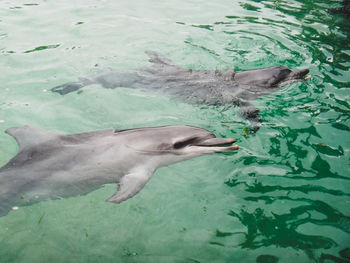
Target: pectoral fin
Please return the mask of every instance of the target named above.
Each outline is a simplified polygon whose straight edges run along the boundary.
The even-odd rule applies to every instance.
[[[149,61],[152,63],[160,65],[175,66],[176,66],[176,64],[167,58],[155,52],[151,51],[147,51],[145,52],[149,57]]]
[[[249,105],[241,106],[241,107],[239,111],[239,115],[244,118],[248,120],[251,124],[252,125],[252,129],[250,131],[251,134],[256,133],[260,128],[262,121],[259,114],[259,110],[255,108],[255,106],[248,104]]]
[[[65,95],[69,93],[73,92],[82,88],[88,85],[94,84],[95,82],[86,78],[80,78],[79,81],[75,82],[69,82],[55,87],[51,89],[52,92],[56,92],[60,94],[61,95]]]
[[[113,196],[106,200],[107,202],[116,203],[120,203],[132,197],[138,193],[145,185],[149,180],[151,177],[153,173],[153,171],[147,170],[137,170],[122,177],[118,184],[118,187],[117,191]]]

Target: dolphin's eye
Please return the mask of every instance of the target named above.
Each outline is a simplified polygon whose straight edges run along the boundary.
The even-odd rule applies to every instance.
[[[198,141],[198,137],[194,137],[183,141],[179,141],[175,143],[174,142],[173,148],[176,149],[184,148],[185,146],[190,145],[197,141]]]

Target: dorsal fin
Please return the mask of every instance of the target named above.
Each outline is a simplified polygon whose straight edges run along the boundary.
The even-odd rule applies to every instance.
[[[164,65],[173,66],[177,67],[177,65],[167,58],[155,52],[151,51],[147,51],[145,52],[149,57],[149,61],[155,64],[160,64]]]
[[[26,147],[30,145],[33,145],[38,144],[59,136],[64,134],[54,131],[48,131],[37,127],[27,126],[24,126],[20,127],[13,127],[6,130],[5,132],[15,138],[19,146],[19,150],[21,150]]]

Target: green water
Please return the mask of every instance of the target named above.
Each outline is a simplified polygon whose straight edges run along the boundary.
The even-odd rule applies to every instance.
[[[119,205],[103,202],[115,192],[116,186],[110,185],[83,196],[39,203],[13,211],[0,219],[0,262],[203,262],[256,262],[260,263],[291,262],[350,262],[350,139],[349,70],[350,66],[349,23],[342,15],[330,15],[326,9],[339,6],[341,1],[271,1],[205,1],[201,0],[155,1],[144,0],[134,1],[79,0],[67,1],[0,1],[0,166],[4,164],[18,152],[17,143],[3,131],[12,126],[30,125],[71,133],[110,128],[120,129],[171,124],[189,124],[203,127],[222,137],[236,137],[241,148],[237,153],[205,156],[159,169],[146,186],[137,196]],[[261,114],[264,124],[257,134],[246,137],[243,130],[250,124],[236,115],[239,109],[191,105],[149,92],[124,88],[109,90],[95,85],[65,96],[50,92],[50,88],[110,68],[132,69],[148,65],[145,49],[161,53],[185,68],[200,69],[245,69],[281,65],[291,68],[309,68],[313,79],[306,83],[295,83],[253,102]]]

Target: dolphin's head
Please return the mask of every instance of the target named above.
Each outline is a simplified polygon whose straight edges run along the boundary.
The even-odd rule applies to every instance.
[[[312,78],[311,77],[310,75],[306,75],[309,73],[309,69],[303,69],[296,71],[292,71],[288,69],[287,68],[288,72],[283,75],[279,77],[281,78],[276,78],[276,83],[273,85],[276,86],[281,87],[288,84],[296,82],[303,82],[308,80]]]
[[[167,151],[172,154],[179,155],[198,155],[210,153],[223,152],[230,152],[238,149],[238,145],[231,145],[235,142],[235,138],[218,138],[212,133],[202,128],[190,126],[180,125],[182,126],[171,126],[163,127],[166,131],[168,138],[163,137],[158,146],[159,150],[163,150]]]
[[[308,75],[309,71],[308,69],[304,69],[296,71],[293,71],[285,67],[279,66],[275,66],[273,67],[253,70],[241,71],[236,72],[234,76],[234,80],[241,84],[252,85],[267,88],[272,88],[281,87],[288,84],[295,82],[302,81],[306,81],[312,77]]]
[[[231,152],[238,149],[238,145],[232,145],[236,140],[232,138],[218,138],[212,133],[202,128],[184,125],[176,125],[172,126],[165,126],[117,131],[114,133],[127,136],[127,141],[126,145],[131,148],[142,154],[158,156],[171,155],[171,157],[167,158],[165,165],[205,154],[223,152]]]

